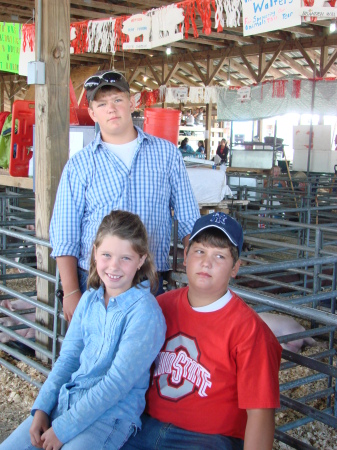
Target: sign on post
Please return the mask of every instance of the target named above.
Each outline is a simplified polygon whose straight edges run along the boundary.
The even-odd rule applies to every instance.
[[[20,55],[21,35],[21,24],[15,23],[10,23],[0,22],[0,70],[5,72],[18,73],[19,71],[19,59]]]

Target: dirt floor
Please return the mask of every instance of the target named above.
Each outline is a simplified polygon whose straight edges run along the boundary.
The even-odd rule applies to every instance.
[[[30,409],[38,393],[38,389],[0,365],[0,443],[29,415]],[[332,428],[315,421],[289,432],[289,434],[306,443],[320,450],[336,450],[337,431]],[[304,395],[322,388],[324,382],[320,381],[294,389],[285,393],[293,398]],[[310,374],[310,370],[302,367],[297,367],[280,373],[280,383],[285,382],[295,378],[306,376]],[[33,369],[20,362],[14,360],[10,358],[2,352],[0,352],[0,357],[11,361],[23,371],[39,382],[43,382],[44,377]],[[300,417],[290,410],[276,413],[276,424],[280,425],[294,419]],[[285,450],[292,448],[276,440],[273,447],[274,450]],[[312,405],[319,409],[324,409],[326,406],[325,401],[316,400]],[[322,350],[326,347],[326,343],[320,343]],[[304,353],[308,354],[314,350],[309,349]]]

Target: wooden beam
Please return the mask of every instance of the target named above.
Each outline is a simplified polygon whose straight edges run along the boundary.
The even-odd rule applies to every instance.
[[[49,240],[49,226],[57,190],[63,167],[68,159],[69,145],[69,106],[70,56],[69,52],[70,40],[69,30],[70,26],[69,10],[70,6],[70,0],[41,0],[42,6],[41,12],[38,8],[39,1],[35,0],[37,19],[42,18],[41,31],[41,60],[45,61],[46,71],[46,80],[44,85],[35,85],[35,111],[36,115],[35,140],[35,157],[36,237]],[[37,245],[37,268],[48,273],[55,274],[55,261],[49,257],[49,249],[43,246]],[[37,294],[39,301],[54,305],[54,285],[37,277]],[[36,321],[48,325],[49,314],[37,308]],[[44,335],[37,333],[37,341],[47,344],[49,339]],[[38,46],[38,38],[36,34],[36,46]]]
[[[199,67],[196,62],[192,53],[189,49],[188,52],[189,59],[192,63],[199,76],[201,80],[204,84],[206,86],[208,78],[203,75]]]
[[[135,65],[133,70],[130,70],[130,74],[127,78],[127,80],[129,84],[130,85],[134,80],[138,74],[140,70],[139,65],[140,67],[140,60],[138,60]]]
[[[244,54],[244,53],[240,47],[240,51],[242,60],[246,66],[251,75],[256,82],[258,82],[258,77],[251,65],[250,63]]]
[[[211,84],[210,83],[221,70],[225,59],[229,57],[232,49],[232,47],[228,47],[225,52],[225,53],[216,66],[213,71],[209,76],[207,80],[207,85]]]
[[[284,63],[289,65],[292,69],[296,71],[300,74],[306,78],[312,78],[312,72],[307,69],[301,64],[296,61],[285,53],[281,53],[279,56],[280,61]]]
[[[146,57],[147,66],[151,71],[159,87],[161,84],[161,82],[159,77],[157,73],[154,69],[152,65],[151,61],[149,57]]]
[[[284,74],[280,71],[283,69],[277,69],[273,67],[270,67],[268,71],[268,74],[276,79],[282,77],[284,77]],[[249,59],[250,63],[257,67],[258,67],[259,62],[257,56],[249,56]]]
[[[171,77],[173,77],[179,66],[179,62],[176,62],[172,67],[165,78],[163,84],[166,85],[168,81],[169,81]],[[166,67],[167,68],[168,68],[167,64]]]
[[[272,65],[275,61],[284,47],[285,45],[285,41],[282,41],[279,46],[278,50],[274,53],[272,57],[268,62],[262,71],[260,73],[260,66],[259,69],[259,74],[258,81],[261,82],[262,82]]]
[[[308,64],[312,69],[315,74],[316,71],[316,64],[312,61],[310,57],[303,47],[301,43],[298,39],[294,39],[294,42],[296,46],[301,53]]]
[[[305,50],[313,48],[319,48],[323,45],[333,46],[337,46],[337,34],[335,33],[325,37],[307,38],[297,39],[297,41],[302,47]],[[231,58],[236,57],[242,58],[243,54],[245,57],[256,56],[260,53],[260,45],[256,44],[251,45],[235,46],[232,51]],[[218,49],[216,50],[212,50],[197,52],[193,52],[193,57],[195,62],[205,60],[209,57],[212,59],[220,59],[223,49]],[[273,54],[279,48],[279,41],[271,41],[263,44],[263,52],[266,54]],[[177,61],[182,62],[186,62],[186,53],[178,53],[170,55],[170,63],[173,63]],[[290,40],[285,42],[285,45],[282,51],[289,52],[294,51],[298,49],[298,45],[295,44],[295,40]],[[163,56],[154,56],[151,60],[153,66],[161,65],[162,63]],[[123,61],[118,63],[123,71]],[[133,65],[135,60],[130,60],[128,64]]]
[[[327,62],[321,68],[320,73],[321,77],[324,77],[327,73],[328,71],[332,69],[333,65],[337,58],[337,48],[332,54]],[[337,73],[337,69],[335,68],[334,69],[336,70],[332,71],[336,74]]]

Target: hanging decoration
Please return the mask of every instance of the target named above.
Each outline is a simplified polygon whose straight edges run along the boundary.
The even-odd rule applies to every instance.
[[[129,42],[122,45],[124,50],[137,49],[148,49],[160,46],[164,46],[168,44],[182,39],[184,34],[180,31],[179,26],[184,20],[183,9],[174,4],[156,9],[153,9],[144,14],[138,14],[131,16],[124,21],[123,24],[122,32],[129,37]],[[136,42],[136,38],[140,38],[142,36],[142,40]]]
[[[79,54],[84,53],[88,51],[87,39],[87,35],[88,21],[81,21],[83,22],[78,22],[71,24],[70,29],[70,53],[75,54]]]
[[[207,86],[206,88],[205,86],[204,98],[204,102],[208,104],[211,103],[209,102],[216,103],[217,101],[218,93],[219,89],[223,89],[218,86]]]
[[[299,114],[311,113],[313,83],[315,83],[315,98],[313,114],[326,115],[332,115],[336,113],[337,95],[337,79],[307,79],[287,78],[282,84],[279,94],[283,93],[284,86],[284,96],[276,97],[275,92],[276,85],[272,82],[268,81],[251,86],[251,100],[242,102],[239,98],[237,92],[233,88],[228,89],[225,98],[223,91],[227,88],[222,88],[219,92],[217,103],[217,116],[218,120],[236,120],[243,121],[277,116],[296,110]],[[263,90],[263,96],[260,94]]]
[[[28,52],[29,50],[32,52],[34,51],[35,43],[35,25],[33,24],[23,24],[22,27],[22,38],[21,36],[22,42],[22,46],[24,53],[27,49]]]
[[[212,0],[213,8],[215,11],[215,26],[218,32],[222,31],[225,24],[224,15],[226,15],[226,27],[235,27],[240,26],[240,13],[242,8],[242,4],[241,0]]]
[[[161,85],[159,89],[159,102],[165,102],[166,92],[166,87],[165,85]]]
[[[284,98],[285,94],[285,89],[286,85],[288,82],[288,80],[273,80],[273,86],[272,97],[275,98]]]
[[[301,79],[294,79],[292,83],[292,97],[294,98],[298,98],[300,97],[301,83]]]
[[[246,101],[250,101],[251,99],[251,88],[248,86],[244,86],[237,90],[238,98],[238,100],[242,102]]]
[[[124,50],[151,48],[168,45],[169,43],[188,38],[191,26],[195,39],[199,36],[196,23],[197,14],[199,15],[203,24],[203,33],[207,35],[211,33],[212,23],[212,9],[215,13],[215,27],[220,33],[225,25],[224,19],[226,15],[226,25],[230,27],[240,26],[241,0],[184,0],[186,1],[171,4],[150,10],[143,14],[137,14],[130,16],[119,16],[115,18],[102,19],[70,23],[70,53],[75,54],[90,52],[113,53]],[[22,50],[24,52],[34,52],[35,25],[25,24],[22,28]]]
[[[202,32],[207,35],[211,34],[211,28],[212,24],[211,17],[211,3],[207,0],[199,0],[197,3],[197,9],[201,18],[203,25],[203,27]]]
[[[199,103],[203,103],[204,99],[204,88],[202,87],[190,87],[189,90],[188,100],[192,103],[198,104]]]
[[[302,0],[301,3],[300,14],[302,17],[302,22],[317,22],[317,20],[328,19],[334,19],[337,17],[337,13],[336,0],[329,0],[325,1],[319,0]]]
[[[98,53],[96,52],[107,53],[109,52],[114,53],[115,51],[116,40],[115,37],[115,19],[110,18],[106,20],[92,21],[88,21],[87,34],[87,40],[86,38],[88,52]]]
[[[177,4],[184,9],[184,21],[185,39],[188,39],[188,32],[190,28],[190,22],[191,22],[193,33],[194,38],[200,37],[199,36],[195,20],[196,18],[194,0],[190,0]]]

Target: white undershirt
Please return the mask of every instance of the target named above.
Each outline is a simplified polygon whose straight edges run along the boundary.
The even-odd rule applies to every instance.
[[[228,290],[225,295],[216,301],[208,305],[200,307],[192,307],[192,309],[198,312],[206,313],[207,312],[213,312],[219,310],[225,306],[230,301],[232,297],[232,293]]]
[[[107,148],[113,153],[126,165],[129,170],[131,167],[132,160],[137,148],[138,143],[138,139],[136,137],[136,139],[130,142],[125,144],[117,145],[105,142],[104,143]]]

